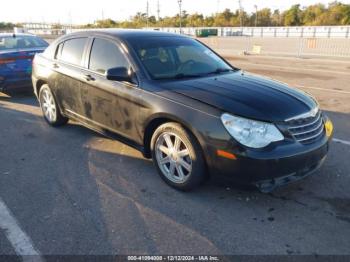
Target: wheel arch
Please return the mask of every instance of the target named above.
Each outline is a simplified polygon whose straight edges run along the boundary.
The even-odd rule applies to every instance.
[[[47,84],[47,82],[41,79],[39,79],[36,83],[35,89],[37,97],[39,97],[39,93],[42,86],[46,84]]]
[[[201,148],[206,164],[207,160],[204,154],[206,147],[203,139],[199,132],[198,132],[188,123],[187,123],[181,119],[174,115],[166,114],[156,114],[149,119],[145,127],[144,132],[143,142],[144,146],[144,156],[148,158],[151,158],[151,142],[153,134],[156,129],[163,124],[173,122],[180,124],[186,131],[192,134]]]
[[[39,94],[41,89],[44,85],[48,85],[48,86],[50,89],[57,103],[58,107],[58,108],[60,112],[63,116],[67,116],[64,114],[64,110],[62,110],[63,106],[62,108],[61,102],[60,104],[58,100],[57,102],[57,97],[55,92],[51,89],[47,81],[40,79],[36,82],[36,86],[35,86],[37,94],[36,92],[36,94],[39,101]],[[40,104],[40,101],[39,102]]]

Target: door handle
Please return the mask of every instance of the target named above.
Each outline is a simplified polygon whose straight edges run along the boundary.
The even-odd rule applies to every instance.
[[[52,65],[54,69],[58,69],[59,67],[60,66],[56,63],[52,64]]]
[[[94,81],[95,79],[95,78],[88,74],[89,75],[85,75],[85,80],[88,81]]]

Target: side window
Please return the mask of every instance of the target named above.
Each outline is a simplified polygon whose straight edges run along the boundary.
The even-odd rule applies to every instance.
[[[128,68],[130,66],[124,55],[116,44],[108,40],[96,38],[93,43],[91,52],[90,56],[89,69],[98,73],[105,74],[107,70],[112,68],[119,67],[124,67]]]
[[[60,59],[61,60],[68,63],[76,65],[81,65],[81,63],[84,51],[85,45],[87,41],[87,38],[75,38],[77,39],[73,39],[65,41],[62,48]]]

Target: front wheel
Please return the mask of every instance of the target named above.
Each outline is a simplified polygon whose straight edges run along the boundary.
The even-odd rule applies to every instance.
[[[169,185],[177,189],[184,191],[188,191],[193,189],[203,182],[206,176],[205,164],[201,148],[193,135],[188,132],[180,125],[176,123],[167,123],[162,125],[154,132],[151,143],[153,160],[162,179]]]
[[[61,114],[54,96],[51,91],[48,85],[44,84],[41,88],[39,94],[39,100],[42,111],[45,119],[47,123],[53,126],[60,126],[65,124],[68,122],[68,118],[65,117]]]

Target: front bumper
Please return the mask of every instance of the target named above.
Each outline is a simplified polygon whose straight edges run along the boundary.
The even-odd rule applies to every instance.
[[[296,143],[290,143],[278,145],[268,150],[235,150],[231,152],[238,158],[234,160],[220,157],[213,153],[212,156],[216,155],[213,159],[211,173],[220,174],[233,180],[240,184],[255,185],[261,192],[269,192],[280,186],[299,180],[313,173],[322,165],[328,153],[330,137],[324,136],[314,143],[310,145],[303,145]],[[212,150],[216,150],[214,147]]]
[[[277,187],[291,183],[302,179],[316,172],[322,165],[326,158],[328,150],[328,142],[326,145],[312,152],[280,160],[280,162],[277,166],[277,171],[281,172],[282,176],[274,177],[263,180],[258,180],[253,184],[262,192],[269,192],[273,191]],[[285,172],[284,175],[281,171]]]
[[[298,181],[314,173],[321,167],[323,163],[326,158],[326,156],[320,160],[312,165],[308,166],[301,170],[298,170],[290,174],[284,176],[256,182],[255,185],[261,192],[266,193],[270,192],[277,188],[278,187],[289,184],[290,183]]]

